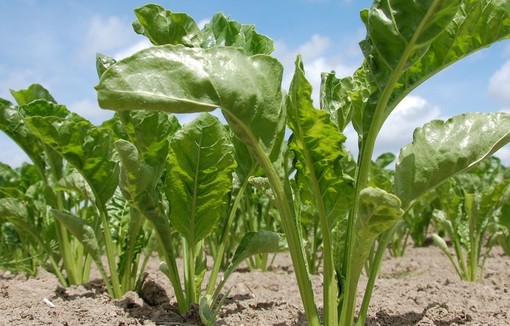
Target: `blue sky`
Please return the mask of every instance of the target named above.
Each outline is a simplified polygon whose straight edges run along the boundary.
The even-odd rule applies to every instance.
[[[66,0],[3,0],[0,4],[0,24],[2,47],[0,51],[0,97],[11,100],[9,89],[23,89],[34,83],[39,83],[46,87],[59,102],[95,123],[99,123],[113,114],[98,108],[93,86],[98,82],[95,67],[95,53],[101,52],[119,59],[149,45],[145,38],[133,32],[131,26],[134,16],[133,9],[148,3],[144,1]],[[295,57],[298,52],[303,56],[307,76],[318,92],[321,71],[335,70],[339,76],[350,75],[361,63],[363,59],[357,43],[365,37],[365,29],[359,18],[360,10],[370,6],[371,0],[261,0],[257,1],[191,0],[157,2],[169,10],[187,13],[202,25],[218,11],[222,11],[232,19],[247,24],[255,24],[257,31],[274,39],[276,46],[275,56],[283,62],[286,69],[284,78],[287,84],[291,77]],[[464,61],[449,68],[431,79],[412,93],[394,112],[381,132],[381,136],[376,148],[376,154],[388,151],[397,152],[400,147],[411,141],[413,129],[432,119],[449,117],[462,112],[510,111],[510,44],[506,41],[475,54]],[[0,133],[0,162],[16,166],[26,159],[14,143]],[[510,164],[510,149],[505,148],[496,154]],[[348,133],[348,146],[354,151],[356,140],[351,129]]]

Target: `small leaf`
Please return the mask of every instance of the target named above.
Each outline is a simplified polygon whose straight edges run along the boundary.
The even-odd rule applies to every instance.
[[[213,16],[210,22],[205,25],[202,31],[203,38],[202,47],[207,48],[218,46],[230,46],[243,48],[249,55],[260,54],[271,54],[274,50],[273,42],[269,37],[259,34],[255,30],[254,25],[246,25],[230,20],[223,13],[218,13]]]
[[[120,177],[120,187],[124,197],[132,202],[138,207],[143,201],[147,201],[147,198],[154,190],[159,179],[155,177],[153,169],[139,158],[139,153],[134,145],[127,141],[121,139],[114,143],[122,163],[122,167]]]
[[[262,230],[255,232],[249,232],[243,236],[232,259],[232,265],[236,266],[249,257],[256,254],[281,252],[286,250],[287,248],[286,242],[281,234],[271,231]]]
[[[38,84],[31,84],[28,89],[20,90],[17,91],[11,90],[12,95],[18,104],[20,106],[28,104],[33,101],[41,99],[54,103],[56,103],[55,99],[51,95],[47,89],[42,86]]]
[[[115,64],[116,60],[115,59],[103,54],[99,53],[96,56],[96,70],[99,77],[112,65]]]
[[[390,228],[400,219],[404,212],[401,207],[401,203],[398,197],[383,190],[377,188],[367,187],[360,192],[359,199],[360,203],[359,204],[357,229],[356,233],[359,240],[361,242],[372,240]]]
[[[139,34],[145,35],[154,45],[181,44],[190,47],[194,47],[209,48],[221,46],[229,46],[242,48],[249,54],[269,54],[274,50],[273,41],[269,38],[256,32],[253,25],[245,25],[228,19],[224,14],[220,13],[215,14],[211,20],[200,30],[197,24],[191,17],[184,13],[178,13],[167,10],[160,6],[153,4],[149,4],[135,10],[137,19],[133,24],[134,30]]]
[[[209,295],[205,297],[202,297],[200,300],[199,307],[199,311],[200,317],[204,325],[212,325],[216,319],[216,315],[214,311],[211,309],[210,305],[211,297],[213,297]]]

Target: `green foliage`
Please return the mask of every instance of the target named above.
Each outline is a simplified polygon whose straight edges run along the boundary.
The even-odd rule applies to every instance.
[[[438,230],[445,230],[445,240],[436,233],[433,237],[434,242],[447,256],[462,280],[477,281],[482,278],[486,260],[497,238],[500,234],[490,230],[496,230],[501,227],[498,222],[503,218],[503,207],[510,201],[510,181],[508,173],[501,165],[498,159],[490,158],[467,173],[461,174],[438,188],[439,207],[434,210],[433,214]],[[456,254],[452,255],[446,243],[449,239]]]
[[[369,281],[358,321],[363,324],[382,253],[403,213],[422,195],[451,177],[468,169],[508,142],[507,114],[464,114],[446,122],[434,121],[415,132],[414,142],[403,149],[398,160],[394,178],[391,173],[377,174],[378,168],[386,166],[393,158],[384,156],[373,164],[371,160],[377,136],[386,119],[402,98],[432,75],[471,53],[509,36],[510,28],[505,2],[449,1],[403,2],[405,1],[376,1],[370,9],[362,11],[361,16],[367,28],[367,38],[360,43],[366,60],[352,77],[337,79],[333,73],[323,75],[321,105],[324,111],[315,109],[310,99],[311,88],[305,78],[299,57],[288,97],[281,93],[281,64],[264,53],[255,55],[248,48],[239,23],[228,25],[219,14],[212,22],[229,28],[207,26],[201,32],[188,15],[171,13],[153,5],[139,10],[135,29],[160,46],[147,49],[114,64],[104,73],[96,89],[101,107],[118,111],[142,109],[177,113],[209,111],[220,108],[236,138],[244,143],[251,156],[264,172],[265,177],[251,179],[269,186],[268,196],[278,210],[296,271],[296,275],[309,324],[316,325],[319,321],[305,261],[302,230],[320,228],[324,247],[324,320],[327,325],[349,325],[354,323],[354,306],[359,276],[366,262],[370,265]],[[360,153],[356,164],[342,148],[344,137],[341,132],[351,121],[359,136]],[[213,38],[225,40],[205,44],[203,35],[214,30],[221,31]],[[289,126],[292,132],[287,148],[282,144],[284,124]],[[475,139],[482,130],[487,136],[481,144]],[[291,163],[288,149],[295,159]],[[335,254],[336,267],[331,263]]]
[[[144,246],[150,248],[152,233],[158,241],[163,270],[172,283],[180,313],[185,314],[193,303],[198,304],[203,323],[212,325],[222,303],[219,296],[227,278],[240,262],[252,256],[284,249],[277,227],[284,231],[309,326],[321,323],[310,277],[322,247],[324,323],[328,325],[354,325],[358,282],[364,266],[369,277],[356,324],[364,325],[374,285],[386,247],[399,228],[408,223],[411,237],[423,240],[432,215],[451,238],[459,261],[458,272],[474,280],[488,252],[482,253],[485,231],[494,229],[489,242],[507,243],[508,224],[502,212],[508,211],[509,186],[505,175],[502,182],[490,184],[501,170],[494,161],[484,170],[473,170],[469,177],[464,174],[510,141],[508,113],[466,113],[444,121],[432,121],[415,131],[413,142],[401,150],[394,173],[386,168],[396,158],[388,153],[372,161],[375,143],[388,116],[404,97],[434,74],[472,53],[510,36],[509,1],[440,0],[414,1],[378,1],[360,13],[368,34],[360,44],[366,60],[351,77],[337,78],[333,72],[323,74],[320,95],[321,110],[314,108],[300,56],[296,61],[294,77],[287,95],[282,89],[283,66],[272,56],[273,40],[256,33],[252,25],[242,25],[218,13],[202,29],[185,13],[174,13],[154,4],[135,9],[134,31],[147,37],[154,45],[118,62],[105,55],[97,55],[96,69],[101,79],[96,87],[100,107],[117,111],[114,118],[96,127],[55,102],[40,85],[13,94],[19,106],[0,100],[0,127],[27,152],[39,174],[43,200],[32,211],[52,206],[61,257],[69,279],[73,282],[84,280],[75,270],[94,259],[101,269],[99,255],[106,253],[111,281],[102,273],[113,297],[136,286],[137,265],[129,266],[129,261],[140,259]],[[0,206],[17,232],[38,232],[26,221],[33,208],[22,206],[31,186],[23,193],[7,185],[16,175],[4,167]],[[206,113],[181,128],[172,113],[211,112],[219,107],[229,127],[223,126],[218,119]],[[359,154],[356,160],[346,151],[344,130],[351,122],[358,135]],[[208,248],[215,260],[206,291],[202,291]],[[175,259],[180,252],[184,259],[184,271],[179,273]],[[82,243],[78,259],[71,257],[70,247]],[[257,224],[234,220],[264,215]],[[242,237],[231,237],[231,230],[247,230],[254,228]],[[47,241],[34,238],[49,254],[53,252]],[[120,246],[118,239],[126,231],[128,243]],[[220,267],[226,267],[224,277],[217,285]],[[434,237],[448,255],[444,239]],[[285,126],[289,127],[291,136],[285,141]],[[419,214],[426,217],[412,226]],[[261,224],[274,230],[260,229]],[[72,261],[84,262],[74,267]]]

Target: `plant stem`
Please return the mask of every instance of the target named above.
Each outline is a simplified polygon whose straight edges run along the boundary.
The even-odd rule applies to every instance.
[[[55,219],[55,225],[59,248],[60,249],[62,258],[69,282],[71,284],[79,284],[81,280],[77,276],[77,272],[73,257],[72,250],[71,250],[69,237],[67,231],[65,227]],[[53,181],[55,185],[62,176],[61,169],[58,168],[53,160],[48,159],[48,164],[50,168]],[[62,191],[56,190],[55,194],[57,201],[57,208],[60,210],[64,210],[64,201]],[[49,149],[43,144],[46,155],[50,158]],[[49,187],[46,179],[45,181],[45,186]]]
[[[214,262],[213,267],[211,272],[206,290],[206,295],[212,295],[217,281],[219,272],[223,261],[226,245],[231,232],[231,227],[236,213],[239,205],[246,189],[248,184],[248,178],[245,178],[242,183],[240,188],[237,194],[233,204],[226,222],[222,229],[222,233],[220,239],[219,246],[216,254],[214,258]],[[251,175],[255,170],[255,164],[250,170],[249,175]]]
[[[251,133],[251,129],[233,114],[224,108],[222,108],[230,125],[232,122],[238,126],[242,126],[245,132],[244,141],[249,145],[253,155],[254,155],[267,176],[275,197],[276,206],[280,214],[282,225],[287,238],[290,253],[300,294],[309,326],[316,326],[320,325],[319,316],[315,302],[313,288],[311,282],[301,236],[298,228],[296,214],[293,203],[293,195],[288,181],[282,183],[282,181],[266,153],[261,147],[256,136]]]
[[[183,256],[184,263],[185,287],[185,291],[188,303],[197,303],[196,297],[195,292],[196,294],[195,275],[195,249],[193,244],[189,243],[183,237],[182,239],[184,250],[184,258]]]
[[[103,234],[105,242],[105,247],[106,253],[110,274],[113,293],[114,298],[119,298],[123,295],[120,285],[118,272],[115,260],[115,250],[112,238],[111,237],[109,224],[106,211],[102,203],[95,203],[98,207],[101,220],[103,228]]]
[[[308,325],[312,326],[316,326],[320,325],[318,310],[315,304],[314,295],[312,286],[305,257],[303,246],[299,232],[292,199],[292,193],[288,183],[283,184],[279,178],[271,163],[268,162],[265,155],[258,155],[261,159],[261,166],[265,171],[273,190],[275,196],[276,204],[281,215],[282,225],[286,235],[298,285],[303,304],[308,321]]]
[[[369,278],[366,286],[361,307],[358,315],[358,319],[356,325],[361,326],[365,325],[366,318],[375,283],[381,266],[385,250],[395,230],[398,226],[398,222],[389,230],[384,233],[380,238],[379,243],[377,247],[376,253],[371,265]]]

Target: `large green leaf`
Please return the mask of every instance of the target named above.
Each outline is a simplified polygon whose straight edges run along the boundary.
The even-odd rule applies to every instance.
[[[193,245],[204,238],[214,230],[216,223],[225,213],[228,202],[228,195],[232,187],[232,173],[235,167],[233,146],[228,137],[227,131],[217,118],[204,112],[199,117],[176,133],[171,141],[168,162],[166,191],[170,204],[170,219],[173,226]]]
[[[293,133],[289,141],[289,147],[295,154],[297,171],[296,178],[301,196],[301,201],[306,205],[311,205],[315,210],[316,214],[327,223],[327,230],[332,229],[351,207],[354,194],[354,188],[350,178],[346,177],[342,171],[341,160],[346,154],[344,144],[346,137],[338,131],[327,112],[315,109],[311,98],[312,88],[310,84],[306,79],[301,58],[296,59],[296,70],[290,86],[287,102],[288,124]]]
[[[382,1],[376,1],[371,8],[362,11],[361,16],[367,28],[367,38],[362,44],[362,48],[371,65],[372,71],[381,88],[387,80],[387,76],[396,70],[409,67],[419,60],[427,51],[429,46],[444,30],[451,22],[460,7],[460,0],[451,1],[441,0],[392,0]]]
[[[209,23],[207,23],[201,31],[193,19],[185,13],[178,13],[169,11],[158,5],[152,4],[148,4],[135,10],[137,19],[133,24],[134,29],[138,33],[146,36],[154,45],[176,44],[181,44],[190,47],[196,47],[209,48],[219,46],[230,46],[244,48],[248,54],[270,54],[274,49],[273,43],[271,39],[263,35],[256,33],[253,25],[244,25],[234,21],[230,21],[224,14],[220,13],[215,14]]]
[[[118,62],[107,70],[102,76],[100,82],[97,86],[99,104],[102,108],[113,109],[118,111],[143,109],[179,113],[211,111],[218,107],[222,108],[224,114],[236,136],[256,152],[265,152],[274,162],[280,155],[280,148],[284,133],[284,112],[282,108],[281,82],[283,69],[280,63],[275,59],[265,55],[247,56],[243,50],[229,47],[217,47],[208,49],[188,48],[182,46],[166,45],[143,50],[132,56]]]
[[[24,119],[25,123],[32,133],[38,137],[44,144],[50,147],[69,162],[77,170],[81,173],[90,186],[95,195],[95,199],[104,205],[113,194],[117,186],[119,169],[118,164],[114,156],[113,145],[113,136],[111,131],[100,127],[96,127],[86,120],[73,113],[64,118],[52,115],[48,116],[34,116]]]
[[[374,127],[377,132],[386,118],[403,98],[419,85],[435,74],[470,54],[510,36],[510,20],[507,9],[509,4],[509,0],[465,0],[459,1],[431,0],[423,1],[390,0],[386,1],[376,1],[371,9],[363,11],[361,16],[367,28],[367,37],[361,44],[366,60],[366,64],[370,69],[375,83],[379,86],[381,93],[375,93],[367,100],[368,104],[360,118],[355,125],[364,127],[356,129],[362,134],[366,134],[374,116],[378,110],[382,111],[382,120],[378,119]],[[380,101],[379,97],[384,97],[384,101]]]
[[[395,173],[395,192],[402,201],[404,207],[409,206],[415,199],[428,190],[437,186],[450,177],[458,173],[465,171],[493,153],[510,141],[510,115],[505,113],[492,113],[488,114],[474,113],[469,113],[456,116],[446,121],[434,120],[415,130],[412,143],[402,148],[397,163]]]

